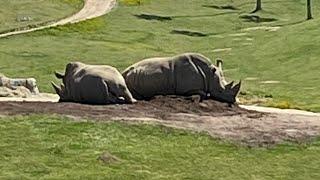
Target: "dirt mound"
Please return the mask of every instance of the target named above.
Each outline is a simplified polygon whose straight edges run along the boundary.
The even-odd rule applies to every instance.
[[[161,96],[149,101],[140,101],[135,104],[112,105],[98,106],[70,103],[38,102],[0,102],[0,115],[25,115],[39,113],[64,115],[77,119],[89,118],[98,121],[123,121],[131,123],[141,122],[146,123],[155,123],[171,127],[187,129],[202,132],[206,132],[214,137],[229,140],[250,146],[271,146],[285,141],[304,142],[320,135],[320,117],[316,116],[296,115],[275,113],[271,114],[248,110],[235,105],[230,105],[211,100],[207,100],[200,102],[200,98],[196,96],[186,98],[171,96],[173,97],[163,97]]]
[[[166,119],[170,114],[175,113],[196,114],[202,116],[230,116],[242,114],[249,114],[255,111],[249,111],[234,105],[231,106],[227,104],[211,100],[207,100],[200,102],[199,96],[185,97],[187,98],[182,97],[168,96],[169,97],[160,96],[148,101],[140,101],[136,104],[98,105],[89,105],[73,103],[61,103],[39,102],[0,102],[0,108],[1,114],[6,115],[26,114],[35,113],[51,113],[76,116],[99,119],[109,119],[125,117],[141,117],[162,119]]]

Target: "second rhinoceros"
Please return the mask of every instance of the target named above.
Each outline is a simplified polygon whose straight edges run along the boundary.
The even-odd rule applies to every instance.
[[[241,82],[234,86],[232,81],[228,85],[224,79],[220,60],[217,66],[213,65],[209,59],[202,55],[197,53],[185,53],[172,57],[165,57],[145,59],[127,68],[122,74],[131,93],[137,99],[148,99],[158,95],[179,95],[186,96],[198,94],[205,98],[210,98],[224,102],[233,103],[236,101],[236,97],[240,89]]]
[[[60,97],[60,102],[75,102],[93,104],[102,104],[125,103],[132,103],[136,102],[127,87],[123,78],[118,70],[110,66],[104,65],[88,65],[78,62],[74,62],[67,64],[65,74],[55,73],[56,77],[63,80],[63,84],[59,87],[52,82],[52,84],[56,92]]]

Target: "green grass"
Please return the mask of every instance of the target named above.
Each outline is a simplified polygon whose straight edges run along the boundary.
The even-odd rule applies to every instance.
[[[280,107],[299,108],[320,111],[318,83],[320,61],[317,61],[319,44],[320,3],[314,0],[315,20],[304,22],[305,14],[304,0],[263,0],[264,11],[258,13],[261,17],[278,19],[277,21],[266,23],[245,22],[238,16],[247,15],[254,7],[254,1],[250,0],[227,1],[223,0],[121,0],[119,7],[110,14],[103,17],[73,25],[69,25],[32,33],[0,39],[0,72],[12,77],[36,77],[42,91],[53,92],[49,82],[54,79],[53,70],[62,70],[68,61],[77,60],[93,64],[110,64],[122,70],[129,65],[143,58],[154,56],[167,56],[189,51],[200,52],[213,59],[220,57],[225,60],[226,76],[230,79],[244,79],[248,77],[257,77],[256,81],[244,81],[242,93],[245,98],[256,97],[272,97],[273,101],[265,104]],[[283,144],[270,149],[241,147],[213,139],[206,135],[157,126],[143,125],[130,125],[122,123],[100,123],[88,121],[75,121],[62,117],[43,115],[33,115],[21,117],[0,117],[0,179],[220,179],[320,179],[319,168],[320,139],[308,144]],[[79,0],[56,0],[44,1],[28,0],[24,1],[10,0],[10,3],[24,3],[31,15],[39,17],[35,23],[44,22],[70,14],[80,6]],[[14,21],[17,15],[9,13],[17,7],[8,8],[8,1],[0,1],[0,23],[4,17],[9,26],[1,24],[0,31],[22,26]],[[277,32],[253,31],[242,37],[230,36],[235,33],[243,33],[242,28],[258,26],[276,26],[283,25]],[[104,152],[108,152],[121,160],[112,164],[106,164],[96,159]],[[172,18],[161,21],[139,19],[135,16],[143,13]],[[232,4],[238,11],[212,9],[204,6]],[[190,34],[208,34],[204,37],[193,37],[170,32],[190,31]],[[232,48],[232,51],[212,52],[216,48]],[[260,84],[266,80],[280,81],[280,84]],[[40,7],[41,13],[27,7]],[[242,44],[252,42],[246,38],[254,39],[250,46]]]
[[[319,160],[320,146],[320,141],[316,141],[311,144],[303,145],[295,145],[287,144],[268,149],[238,147],[234,145],[219,142],[204,134],[195,134],[181,130],[176,130],[159,126],[141,125],[130,125],[122,123],[110,123],[78,122],[65,118],[53,116],[37,116],[33,115],[22,117],[8,117],[0,119],[0,179],[121,179],[320,179],[320,166]],[[120,159],[120,161],[112,164],[106,164],[96,159],[104,152],[108,152]]]
[[[274,18],[278,21],[260,23],[248,22],[238,17],[246,15],[254,9],[255,1],[249,0],[230,1],[222,0],[152,0],[142,1],[141,5],[127,3],[123,0],[118,7],[106,16],[78,24],[60,27],[29,34],[0,39],[0,71],[10,76],[33,76],[39,80],[40,90],[47,92],[53,92],[49,82],[55,78],[51,73],[55,70],[62,71],[67,62],[74,60],[95,64],[110,64],[122,70],[129,65],[144,58],[155,56],[168,56],[186,52],[199,52],[213,59],[220,57],[224,59],[227,79],[240,79],[244,80],[242,90],[247,98],[254,97],[273,97],[272,103],[265,103],[264,105],[275,104],[287,101],[291,107],[316,111],[320,112],[320,85],[317,81],[320,75],[319,44],[320,5],[318,1],[313,2],[315,20],[305,22],[305,0],[263,0],[264,11],[255,14],[265,18]],[[248,32],[245,36],[235,37],[231,34],[244,33],[242,29],[257,26],[282,26],[280,30],[273,32],[261,30]],[[158,16],[171,17],[172,20],[163,21],[139,19],[135,15],[150,14]],[[208,35],[204,37],[195,37],[171,33],[175,30],[196,32]],[[236,11],[216,9],[207,7],[213,5],[232,5],[240,10]],[[280,81],[280,84],[264,84],[260,82],[269,80]],[[231,51],[216,52],[212,50],[221,48],[232,48]],[[254,81],[245,81],[247,77],[259,78]]]
[[[82,0],[0,0],[0,32],[9,31],[13,29],[30,26],[57,20],[70,15],[74,13],[79,10],[82,6],[83,2]],[[26,21],[22,21],[23,17],[30,17],[30,19]]]

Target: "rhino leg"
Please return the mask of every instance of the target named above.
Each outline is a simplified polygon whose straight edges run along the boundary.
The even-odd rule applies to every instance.
[[[119,103],[119,99],[117,94],[112,91],[112,88],[106,83],[108,82],[106,82],[102,80],[102,81],[104,88],[104,92],[107,103],[116,104],[114,103]]]
[[[137,101],[138,100],[134,99],[132,95],[128,89],[126,88],[123,92],[123,97],[124,97],[126,102],[132,104],[132,103],[136,103]]]
[[[136,102],[136,100],[135,100],[130,92],[126,86],[120,85],[119,86],[113,85],[116,87],[111,86],[109,89],[110,92],[109,93],[113,95],[117,100],[117,103],[129,103],[131,104]]]
[[[144,100],[149,98],[143,96],[138,93],[132,88],[131,87],[130,92],[128,89],[129,93],[133,96],[132,98],[136,100],[136,99],[140,100]],[[126,94],[128,94],[127,92]]]
[[[208,96],[206,92],[202,90],[190,90],[192,91],[188,91],[185,95],[187,96],[196,95],[200,95],[200,99],[201,101],[205,99],[208,99]]]

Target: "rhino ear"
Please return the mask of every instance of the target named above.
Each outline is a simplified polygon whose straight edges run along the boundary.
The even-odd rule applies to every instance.
[[[215,73],[217,69],[215,67],[211,67],[213,68],[211,69],[213,74]]]
[[[239,83],[232,88],[233,93],[235,96],[239,93],[241,86],[241,80]]]
[[[217,67],[221,68],[222,70],[223,60],[221,59],[217,59],[216,62]]]
[[[56,71],[54,73],[57,78],[59,79],[63,79],[65,75],[63,75],[63,74]]]
[[[61,88],[57,86],[54,82],[51,82],[52,85],[57,94],[58,94],[61,98],[62,92]]]

